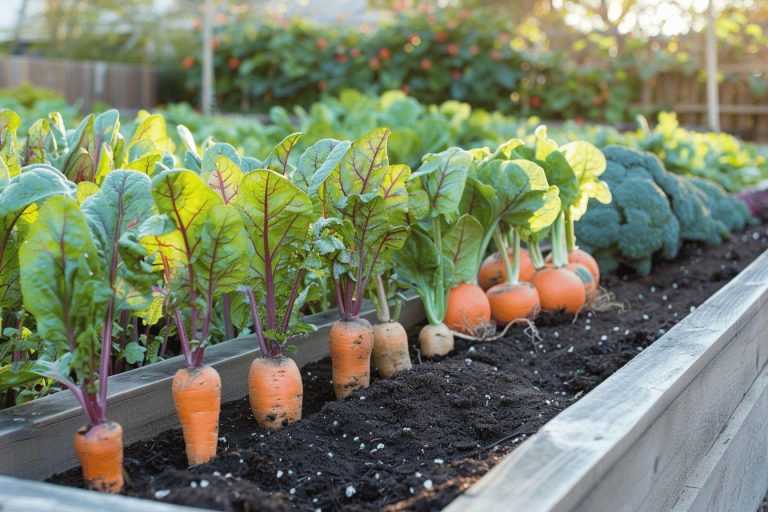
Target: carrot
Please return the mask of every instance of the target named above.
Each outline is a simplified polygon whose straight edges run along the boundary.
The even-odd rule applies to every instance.
[[[356,390],[368,387],[370,380],[370,360],[374,342],[371,324],[365,319],[357,317],[350,320],[339,320],[334,323],[330,332],[330,349],[332,361],[332,377],[335,394],[338,399],[344,398]]]
[[[454,337],[449,327],[443,323],[438,324],[428,324],[423,327],[419,335],[419,339],[421,355],[428,358],[447,355],[454,349]]]
[[[482,326],[490,323],[491,317],[491,308],[488,298],[481,287],[475,284],[467,283],[462,283],[450,289],[448,297],[444,322],[451,330],[466,334],[473,334]]]
[[[194,465],[205,463],[212,459],[216,453],[218,437],[218,426],[221,396],[221,380],[217,371],[211,367],[193,367],[179,369],[174,377],[172,389],[174,402],[181,422],[186,448],[188,463]]]
[[[487,257],[481,265],[478,277],[478,283],[483,290],[487,290],[493,286],[504,282],[507,276],[504,263],[497,252]],[[536,270],[528,251],[521,248],[520,255],[520,261],[519,280],[528,281],[532,277]],[[509,258],[512,259],[512,247],[507,252]]]
[[[595,259],[588,253],[578,248],[577,248],[568,253],[568,259],[569,263],[575,263],[580,264],[587,268],[592,275],[595,283],[595,288],[599,284],[600,278],[600,272],[599,267]]]
[[[578,248],[568,253],[568,264],[581,264],[589,271],[592,276],[596,287],[599,283],[600,277],[600,272],[599,267],[595,259],[588,253]],[[552,263],[552,254],[549,254],[545,260],[546,264],[551,265]]]
[[[412,366],[409,354],[408,337],[404,327],[399,322],[392,320],[390,315],[389,304],[383,280],[380,273],[376,273],[376,307],[378,323],[373,328],[373,335],[374,339],[373,352],[374,362],[380,375],[386,378],[397,372],[410,369]],[[397,305],[395,316],[397,317],[400,305]]]
[[[578,263],[570,263],[564,267],[575,273],[581,280],[585,289],[585,298],[586,304],[590,304],[596,298],[598,289],[597,283],[589,269],[585,265]]]
[[[124,487],[123,464],[123,431],[121,426],[114,422],[106,422],[93,426],[79,429],[74,438],[75,451],[82,467],[84,480],[88,489],[112,493],[120,493]]]
[[[249,397],[252,410],[255,418],[260,425],[269,429],[278,429],[300,420],[302,415],[303,386],[300,372],[294,360],[283,356],[277,357],[259,357],[252,362],[249,373]]]
[[[388,377],[400,371],[409,370],[412,366],[408,350],[408,339],[407,334],[403,326],[398,322],[391,320],[387,322],[377,323],[373,329],[374,344],[373,349],[373,355],[374,361],[379,373],[383,377]]]
[[[520,243],[520,236],[516,230],[511,230],[512,247],[508,249],[501,231],[497,228],[494,238],[499,251],[512,254],[512,263],[508,259],[503,262],[505,267],[505,281],[490,288],[486,293],[494,320],[501,325],[506,325],[512,322],[523,319],[533,319],[538,315],[540,308],[539,296],[535,288],[529,283],[519,281],[520,257],[521,252]]]
[[[585,304],[586,294],[584,283],[574,272],[564,267],[548,267],[538,271],[530,281],[535,287],[539,295],[542,309],[549,312],[562,311],[571,314],[578,313]]]

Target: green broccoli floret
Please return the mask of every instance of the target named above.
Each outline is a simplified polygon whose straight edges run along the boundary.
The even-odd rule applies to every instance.
[[[591,200],[587,213],[575,226],[577,239],[580,245],[594,256],[605,271],[615,270],[622,263],[631,267],[639,274],[644,275],[650,272],[653,255],[660,252],[661,256],[670,259],[676,256],[680,247],[679,224],[663,191],[655,182],[647,167],[659,164],[657,159],[635,151],[618,147],[610,147],[604,150],[607,161],[606,171],[601,177],[611,188],[613,199],[609,205],[602,205]]]
[[[713,217],[719,220],[724,226],[726,230],[726,238],[731,231],[741,231],[748,225],[756,222],[745,203],[728,194],[721,186],[714,182],[701,178],[691,178],[689,182],[706,196],[706,200]]]

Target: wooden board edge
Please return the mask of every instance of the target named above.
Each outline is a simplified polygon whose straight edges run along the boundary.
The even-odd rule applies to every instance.
[[[0,511],[5,512],[79,512],[90,510],[108,510],[114,512],[202,512],[202,509],[132,498],[125,496],[101,493],[25,480],[0,475]]]
[[[717,355],[727,343],[738,342],[738,334],[751,319],[765,310],[768,300],[768,252],[764,252],[738,275],[714,294],[699,308],[626,365],[576,403],[551,420],[538,432],[500,462],[464,493],[442,510],[446,512],[489,512],[489,501],[483,501],[483,495],[495,488],[515,489],[522,484],[509,469],[515,467],[521,475],[525,472],[528,482],[558,482],[534,506],[530,503],[498,503],[493,510],[524,510],[528,512],[570,510],[566,503],[576,504],[582,499],[570,492],[582,481],[596,481],[610,470],[613,464],[645,431],[676,397]],[[657,382],[650,381],[641,387],[648,401],[646,410],[633,410],[638,420],[613,440],[584,429],[575,432],[565,419],[591,408],[604,418],[615,411],[631,412],[621,407],[612,408],[606,403],[614,393],[615,384],[628,382],[627,375],[645,366],[650,355],[663,356],[664,351],[679,349],[675,337],[688,328],[710,338],[713,342],[685,347],[692,357],[687,365],[675,369],[668,387],[660,387]],[[558,481],[560,468],[551,462],[554,453],[563,453],[590,442],[599,447],[599,453],[577,473]],[[747,302],[740,305],[741,312],[723,311],[727,295],[737,289],[749,291]],[[708,317],[718,326],[714,329],[705,328]],[[719,312],[716,317],[711,316],[713,308]],[[585,496],[589,491],[580,490],[581,497]],[[590,403],[598,396],[597,404]],[[641,384],[644,376],[639,375]]]

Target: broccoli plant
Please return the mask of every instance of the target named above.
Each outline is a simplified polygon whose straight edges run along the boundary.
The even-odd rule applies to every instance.
[[[594,202],[587,213],[576,225],[576,234],[582,246],[594,256],[606,271],[614,271],[622,263],[634,269],[638,274],[645,275],[651,271],[654,253],[668,260],[675,258],[684,240],[720,244],[732,230],[742,229],[750,219],[749,212],[739,201],[725,194],[724,190],[712,182],[698,178],[686,178],[668,173],[654,155],[612,145],[604,150],[607,166],[602,178],[607,182],[613,195],[613,204],[604,205]]]

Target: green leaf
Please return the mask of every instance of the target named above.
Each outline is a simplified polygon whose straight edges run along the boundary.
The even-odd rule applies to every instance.
[[[353,142],[349,149],[339,163],[335,171],[330,174],[325,181],[325,187],[333,207],[342,208],[348,197],[354,195],[363,196],[369,194],[377,194],[389,166],[387,154],[387,141],[390,131],[386,128],[377,128]]]
[[[209,176],[207,182],[210,188],[214,190],[222,199],[225,204],[231,204],[234,200],[238,192],[240,184],[244,175],[242,171],[238,165],[226,156],[221,155],[216,158],[214,167]]]
[[[27,133],[27,139],[25,161],[27,165],[36,164],[42,164],[46,163],[46,152],[45,148],[46,142],[51,130],[50,123],[47,119],[38,119],[29,129]]]
[[[270,170],[255,170],[245,176],[241,182],[239,191],[234,204],[241,215],[254,251],[254,257],[251,266],[258,280],[263,283],[268,279],[279,279],[277,270],[284,267],[291,257],[292,252],[303,245],[309,234],[310,225],[315,219],[313,213],[314,209],[309,195],[282,175]]]
[[[290,176],[293,182],[306,192],[315,197],[328,176],[332,173],[351,146],[351,142],[331,139],[321,139],[306,150],[301,156],[295,170]]]
[[[128,156],[128,162],[132,162],[140,158],[145,154],[156,151],[173,153],[175,148],[172,140],[168,135],[165,120],[162,115],[158,114],[146,116],[133,134],[127,146]]]
[[[592,144],[584,141],[576,141],[561,146],[560,151],[568,162],[577,177],[579,185],[579,194],[570,207],[570,215],[573,220],[579,220],[586,211],[589,199],[593,198],[604,204],[610,203],[612,199],[609,187],[603,182],[598,179],[606,169],[606,159],[602,152]]]
[[[453,262],[453,273],[450,280],[452,285],[471,281],[477,276],[480,255],[478,249],[481,243],[484,232],[483,226],[471,215],[464,214],[458,220],[446,233],[443,242],[443,249],[445,256]]]
[[[453,147],[441,153],[424,155],[421,167],[411,175],[410,180],[413,184],[409,189],[409,194],[414,198],[413,212],[416,219],[420,219],[430,216],[434,218],[442,215],[449,223],[457,218],[460,201],[464,190],[472,157],[469,153],[457,147]]]
[[[236,149],[231,145],[223,143],[217,143],[205,149],[201,162],[200,171],[201,178],[204,182],[208,183],[213,173],[217,171],[219,158],[222,156],[230,160],[233,164],[239,168],[241,167],[241,158]]]
[[[263,168],[272,170],[280,174],[287,176],[291,175],[294,170],[289,163],[290,153],[303,134],[297,132],[287,136],[279,143],[272,150],[262,164]]]
[[[247,242],[242,219],[234,208],[223,205],[217,205],[208,210],[206,218],[202,228],[200,240],[200,247],[196,254],[193,264],[199,287],[212,299],[219,297],[224,293],[234,291],[246,280],[247,268],[243,263],[246,258],[247,250]]]
[[[154,214],[156,210],[152,196],[151,181],[146,175],[136,171],[126,170],[117,170],[108,174],[99,192],[85,199],[81,208],[93,235],[98,253],[107,272],[109,283],[115,293],[115,305],[113,312],[145,310],[151,300],[152,269],[150,263],[144,261],[148,254],[139,244],[130,244],[128,235]]]
[[[10,176],[12,177],[20,173],[21,165],[18,154],[17,139],[17,131],[21,124],[21,118],[13,111],[0,109],[0,158],[4,163]]]
[[[132,365],[144,361],[144,356],[147,349],[135,341],[131,341],[127,343],[122,352],[122,355],[126,362],[127,363]]]
[[[53,341],[66,343],[75,354],[75,365],[79,368],[86,368],[98,350],[98,333],[106,311],[106,306],[112,294],[105,271],[99,258],[85,218],[75,200],[63,197],[52,197],[41,207],[37,221],[31,227],[25,242],[20,249],[19,258],[26,263],[20,267],[20,275],[25,308],[34,315],[38,331],[42,337]]]

